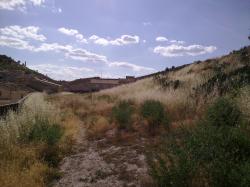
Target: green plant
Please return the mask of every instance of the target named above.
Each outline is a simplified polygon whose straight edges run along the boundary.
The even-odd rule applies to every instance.
[[[208,109],[206,115],[206,122],[207,120],[209,124],[213,126],[235,126],[240,123],[239,122],[241,113],[237,106],[230,100],[226,98],[218,98]]]
[[[148,122],[151,128],[152,127],[156,127],[160,125],[164,125],[167,126],[168,124],[168,120],[164,109],[164,105],[159,101],[151,100],[146,100],[141,106],[141,114]]]
[[[63,130],[61,126],[53,123],[51,124],[48,119],[44,118],[45,119],[37,117],[34,120],[34,122],[29,130],[22,134],[21,134],[20,138],[22,141],[29,142],[45,142],[49,145],[53,145],[57,143],[59,141],[63,134]]]
[[[112,109],[112,118],[119,124],[119,128],[122,129],[130,129],[131,127],[132,119],[132,115],[134,110],[132,104],[134,104],[130,101],[122,101],[117,104],[119,105],[114,106]]]
[[[250,140],[249,131],[241,120],[233,120],[236,118],[230,112],[225,114],[223,110],[219,107],[220,105],[232,109],[236,106],[227,100],[221,99],[215,102],[208,111],[206,116],[208,116],[212,109],[219,117],[220,125],[217,124],[211,116],[205,120],[199,122],[193,129],[187,128],[179,129],[174,133],[165,137],[165,142],[163,147],[149,158],[149,164],[151,167],[151,174],[155,180],[158,186],[223,186],[249,186],[250,182],[250,173],[246,171],[250,168]],[[223,115],[224,122],[220,119]],[[232,117],[233,116],[232,122],[228,123]],[[226,108],[225,111],[233,111]],[[238,116],[237,119],[242,117]]]

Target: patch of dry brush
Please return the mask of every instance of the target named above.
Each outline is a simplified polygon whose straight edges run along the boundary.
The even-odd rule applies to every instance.
[[[8,187],[19,186],[31,186],[29,187],[38,186],[45,186],[55,178],[60,177],[60,175],[55,167],[63,156],[70,151],[71,144],[73,143],[73,137],[76,131],[76,127],[71,118],[63,119],[60,110],[50,103],[45,100],[46,95],[40,94],[33,94],[25,103],[24,105],[18,113],[14,112],[10,112],[5,118],[0,119],[0,186]]]

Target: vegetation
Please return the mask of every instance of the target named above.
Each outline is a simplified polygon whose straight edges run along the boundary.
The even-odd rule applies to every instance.
[[[25,103],[20,112],[16,113],[11,111],[5,118],[0,119],[0,186],[44,186],[61,175],[56,168],[58,164],[65,154],[70,151],[72,139],[69,135],[69,128],[62,120],[59,110],[45,100],[43,94],[33,94]]]
[[[118,124],[120,129],[127,129],[127,130],[131,129],[132,125],[132,119],[133,109],[132,102],[130,101],[122,101],[118,103],[118,105],[113,107],[112,112],[112,117]]]
[[[248,170],[250,166],[250,149],[249,145],[250,141],[249,130],[240,119],[242,117],[237,106],[231,101],[224,98],[220,98],[209,108],[206,114],[206,119],[199,122],[195,128],[191,129],[183,129],[174,134],[171,138],[167,138],[163,154],[156,155],[157,162],[154,162],[151,158],[150,162],[152,175],[159,186],[243,186],[247,186],[250,182],[250,176]]]
[[[215,126],[222,127],[226,125],[233,127],[234,127],[240,124],[240,118],[241,114],[240,111],[236,105],[232,101],[227,98],[218,98],[212,106],[208,108],[206,115],[206,120],[210,125]]]
[[[161,102],[153,100],[146,100],[141,106],[141,114],[148,122],[151,130],[161,125],[164,125],[166,128],[168,124],[168,120],[165,111],[164,106]]]
[[[25,65],[20,62],[16,62],[11,58],[4,55],[0,55],[0,70],[9,71],[23,71],[28,74],[38,74],[38,73],[25,67]]]

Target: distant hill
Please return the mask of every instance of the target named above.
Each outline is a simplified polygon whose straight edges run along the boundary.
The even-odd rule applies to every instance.
[[[0,55],[0,104],[4,103],[8,103],[10,100],[14,100],[19,99],[28,93],[37,91],[56,92],[59,88],[60,86],[57,81],[54,80],[36,71],[30,69],[24,64],[19,61],[17,62],[11,58],[5,55]]]

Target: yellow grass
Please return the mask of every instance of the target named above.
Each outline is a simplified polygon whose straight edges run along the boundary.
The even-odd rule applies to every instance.
[[[72,143],[72,140],[77,130],[76,126],[77,124],[73,117],[63,121],[60,110],[50,103],[45,100],[45,95],[37,93],[28,98],[24,105],[19,113],[10,112],[5,119],[1,119],[0,122],[0,186],[7,187],[14,187],[18,186],[27,187],[40,187],[46,186],[50,176],[52,171],[51,169],[39,156],[46,146],[42,143],[21,143],[19,140],[20,135],[28,130],[33,121],[38,117],[47,119],[49,123],[54,123],[61,124],[65,132],[59,143],[60,150],[62,153],[67,151],[70,147]]]

